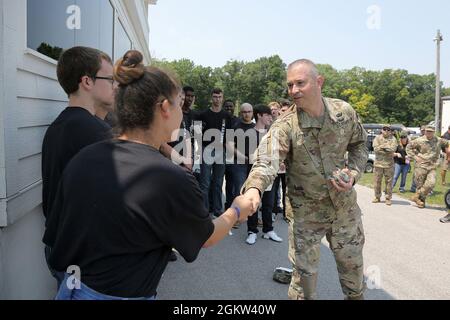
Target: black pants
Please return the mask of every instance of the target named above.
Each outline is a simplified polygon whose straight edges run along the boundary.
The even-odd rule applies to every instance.
[[[272,211],[275,193],[274,187],[272,185],[272,190],[264,192],[262,199],[262,205],[261,209],[263,225],[263,232],[265,233],[273,231],[272,218]],[[258,233],[258,227],[257,229],[258,219],[258,211],[256,213],[249,217],[247,222],[248,232]]]
[[[278,192],[280,183],[281,181],[282,192],[282,196],[281,194],[282,199],[283,209],[283,217],[286,217],[286,174],[285,173],[281,174],[278,174],[278,176],[275,180],[273,185],[273,189],[275,190],[273,209],[278,207],[278,202],[279,196]]]
[[[234,190],[234,185],[232,172],[233,170],[233,165],[231,164],[227,164],[225,170],[225,184],[226,196],[225,209],[226,211],[229,207],[230,208],[235,196],[239,191],[240,190]]]

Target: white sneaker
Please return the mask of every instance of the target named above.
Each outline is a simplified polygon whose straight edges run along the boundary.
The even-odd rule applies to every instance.
[[[257,239],[257,235],[254,233],[249,233],[247,238],[246,241],[247,244],[251,245],[255,244],[255,243]]]
[[[230,230],[228,234],[230,235],[228,236],[232,236],[233,234],[231,230]]]
[[[276,242],[281,242],[284,240],[278,236],[274,231],[271,231],[267,233],[264,233],[262,237],[265,239],[269,239],[272,240]]]

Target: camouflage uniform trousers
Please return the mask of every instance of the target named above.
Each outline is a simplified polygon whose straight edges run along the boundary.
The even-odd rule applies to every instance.
[[[429,170],[427,169],[416,167],[414,173],[415,177],[415,181],[417,188],[417,193],[419,193],[419,197],[421,201],[425,201],[426,198],[431,192],[434,188],[436,183],[436,170],[434,169]]]
[[[385,181],[385,185],[386,199],[392,199],[392,183],[394,175],[395,169],[393,165],[392,167],[386,168],[375,167],[374,170],[374,183],[375,197],[379,199],[381,198],[382,192],[381,190],[382,186],[382,180],[384,176]]]
[[[325,235],[336,260],[341,287],[346,299],[363,299],[364,283],[363,255],[362,253],[365,240],[360,209],[356,203],[350,210],[335,210],[330,199],[325,199],[318,203],[303,206],[293,216],[289,216],[289,257],[293,267],[293,272],[288,294],[290,300],[312,300],[317,299],[316,290],[320,253],[321,241]],[[305,220],[303,212],[313,212],[330,217],[331,222],[317,222]]]
[[[441,166],[441,170],[444,171],[448,171],[450,166],[450,161],[446,158],[448,157],[443,157],[445,158],[442,158]]]

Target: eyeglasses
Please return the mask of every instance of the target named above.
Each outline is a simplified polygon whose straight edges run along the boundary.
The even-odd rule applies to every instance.
[[[389,128],[383,128],[384,131],[391,131],[391,129]]]
[[[253,111],[241,111],[242,114],[253,113]]]
[[[106,77],[98,76],[94,76],[93,79],[97,79],[108,80],[110,81],[112,86],[116,83],[116,82],[113,77]]]

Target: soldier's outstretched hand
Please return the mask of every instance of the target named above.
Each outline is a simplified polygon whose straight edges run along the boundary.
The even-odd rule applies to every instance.
[[[261,200],[260,193],[258,189],[254,188],[250,188],[244,193],[244,197],[249,200],[251,201],[253,208],[253,212],[256,212],[260,204]]]
[[[333,179],[332,178],[331,183],[336,190],[340,192],[345,192],[350,191],[353,187],[354,182],[354,178],[349,169],[345,169],[341,170],[341,174],[337,175],[337,179]]]
[[[244,196],[239,196],[234,199],[234,200],[232,204],[232,207],[238,207],[240,210],[240,217],[239,221],[242,222],[246,221],[248,217],[249,216],[253,215],[253,213],[257,210],[253,210],[253,204],[251,200]]]

